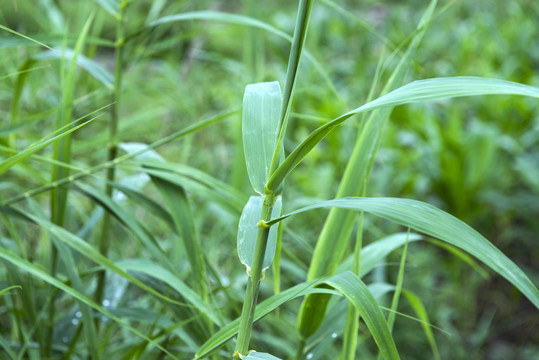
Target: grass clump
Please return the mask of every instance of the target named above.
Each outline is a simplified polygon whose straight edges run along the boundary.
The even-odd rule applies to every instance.
[[[537,289],[539,251],[534,242],[537,208],[538,84],[534,68],[539,7],[524,1],[513,2],[506,11],[484,1],[383,4],[301,0],[297,3],[254,3],[101,0],[93,2],[16,1],[0,12],[0,111],[3,119],[1,133],[0,346],[7,358],[123,358],[345,359],[366,358],[536,358],[539,293]]]

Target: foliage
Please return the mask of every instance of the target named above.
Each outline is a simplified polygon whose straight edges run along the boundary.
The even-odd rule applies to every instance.
[[[488,1],[392,2],[313,0],[267,2],[102,0],[80,2],[18,0],[4,4],[0,13],[0,171],[2,175],[0,203],[0,348],[8,359],[75,358],[205,358],[280,359],[374,358],[529,359],[538,358],[539,252],[535,239],[539,228],[538,181],[539,151],[538,4],[522,0],[501,6]]]

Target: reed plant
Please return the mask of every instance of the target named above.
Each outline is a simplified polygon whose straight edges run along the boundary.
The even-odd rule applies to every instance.
[[[434,116],[414,125],[424,141],[414,140],[417,150],[430,154],[433,142],[440,167],[420,175],[442,193],[432,201],[411,200],[422,191],[397,191],[397,187],[418,186],[405,149],[395,150],[396,169],[382,170],[379,162],[392,148],[383,139],[398,142],[403,133],[397,126],[405,109],[454,108],[463,97],[482,96],[517,103],[518,114],[537,118],[538,86],[532,76],[525,81],[536,86],[496,79],[481,71],[470,76],[416,76],[424,46],[437,24],[456,4],[431,1],[414,9],[417,23],[407,36],[396,39],[332,0],[300,0],[295,9],[285,7],[273,21],[267,20],[278,5],[259,6],[252,0],[243,1],[244,12],[222,1],[189,2],[97,0],[74,7],[73,3],[38,2],[44,17],[36,16],[32,2],[15,2],[0,17],[2,64],[0,104],[6,121],[0,134],[2,186],[0,257],[0,346],[6,358],[179,359],[194,358],[271,359],[444,358],[454,351],[450,323],[439,324],[423,294],[407,280],[412,259],[419,255],[440,256],[427,251],[449,251],[451,258],[443,257],[458,273],[474,271],[485,283],[491,277],[505,279],[536,319],[539,300],[534,263],[514,261],[463,220],[482,225],[489,219],[477,214],[489,193],[477,196],[495,164],[495,154],[509,154],[519,159],[512,171],[522,175],[532,192],[537,190],[531,155],[539,137],[532,123],[520,147],[501,136],[498,128],[479,127],[469,138],[464,136],[463,112],[449,111],[451,132],[445,132]],[[331,38],[345,23],[374,44],[385,48],[370,65],[354,76],[363,95],[342,86],[312,39]],[[423,344],[419,353],[408,349],[401,327],[409,330]],[[527,5],[537,14],[538,7],[523,4],[510,8],[525,23]],[[486,333],[493,316],[481,312],[480,325]],[[530,345],[518,355],[532,358],[539,350]],[[26,20],[29,28],[17,25],[7,15]],[[374,7],[371,16],[381,13],[394,7]],[[465,302],[482,294],[461,294]],[[461,288],[476,291],[479,285],[465,284]],[[415,161],[427,164],[431,155],[425,155]],[[508,227],[518,226],[504,212]],[[337,64],[342,54],[330,55]],[[433,273],[443,268],[431,263]],[[421,281],[433,280],[423,272]],[[409,16],[406,8],[396,13]],[[477,359],[486,354],[476,349]],[[453,311],[448,303],[441,309]],[[363,39],[346,37],[356,43]]]

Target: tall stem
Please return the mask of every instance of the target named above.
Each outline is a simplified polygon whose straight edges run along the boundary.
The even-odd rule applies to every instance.
[[[260,283],[262,276],[262,270],[268,238],[270,228],[262,222],[271,220],[271,216],[275,198],[271,195],[267,195],[264,201],[260,218],[264,221],[259,222],[254,256],[251,269],[248,272],[249,277],[242,310],[236,347],[233,359],[240,359],[240,354],[245,355],[248,351],[255,311],[259,290]]]
[[[119,108],[121,89],[123,65],[124,31],[124,15],[127,1],[123,0],[120,6],[116,27],[115,69],[114,74],[114,80],[113,103],[111,109],[111,119],[109,126],[108,162],[111,163],[116,158],[118,150],[117,143],[117,132],[119,120]],[[100,253],[104,255],[108,252],[110,227],[111,216],[109,212],[105,212],[103,216],[102,230],[98,246]],[[104,270],[97,273],[97,284],[94,296],[95,301],[99,304],[103,301],[105,285],[105,277],[106,273]],[[115,179],[115,166],[108,167],[106,176],[107,182],[105,191],[107,196],[111,197],[113,192],[113,188],[111,184]]]

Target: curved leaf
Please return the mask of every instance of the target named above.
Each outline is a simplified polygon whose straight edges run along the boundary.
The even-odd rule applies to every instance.
[[[287,302],[298,297],[316,293],[319,294],[345,295],[357,308],[361,315],[365,317],[365,322],[369,321],[369,329],[376,335],[375,339],[379,346],[384,348],[383,353],[388,354],[393,358],[398,358],[394,344],[386,324],[385,319],[376,301],[371,293],[356,275],[348,271],[331,278],[302,283],[269,298],[258,305],[255,311],[255,321],[263,317]],[[195,356],[196,360],[206,357],[213,351],[230,339],[237,333],[239,324],[239,318],[227,324],[217,332],[201,346]],[[332,290],[325,288],[315,287],[324,283],[334,287],[339,291]],[[381,293],[388,291],[387,286],[382,286],[375,291]],[[363,301],[366,304],[358,304]]]
[[[295,214],[319,208],[336,207],[352,210],[368,212],[380,217],[384,218],[447,242],[466,251],[480,260],[499,274],[504,277],[520,290],[535,306],[539,309],[539,291],[524,272],[491,243],[476,231],[466,224],[453,216],[431,205],[416,200],[392,198],[351,198],[346,198],[331,200],[305,207],[268,222],[271,225],[283,219]]]
[[[308,154],[311,150],[337,126],[352,116],[363,112],[385,107],[392,107],[405,104],[456,97],[495,94],[505,94],[529,96],[539,98],[539,88],[512,82],[501,80],[476,77],[448,77],[414,81],[341,116],[320,127],[313,132],[289,154],[283,162],[270,177],[267,186],[269,190],[276,190],[284,179]]]

